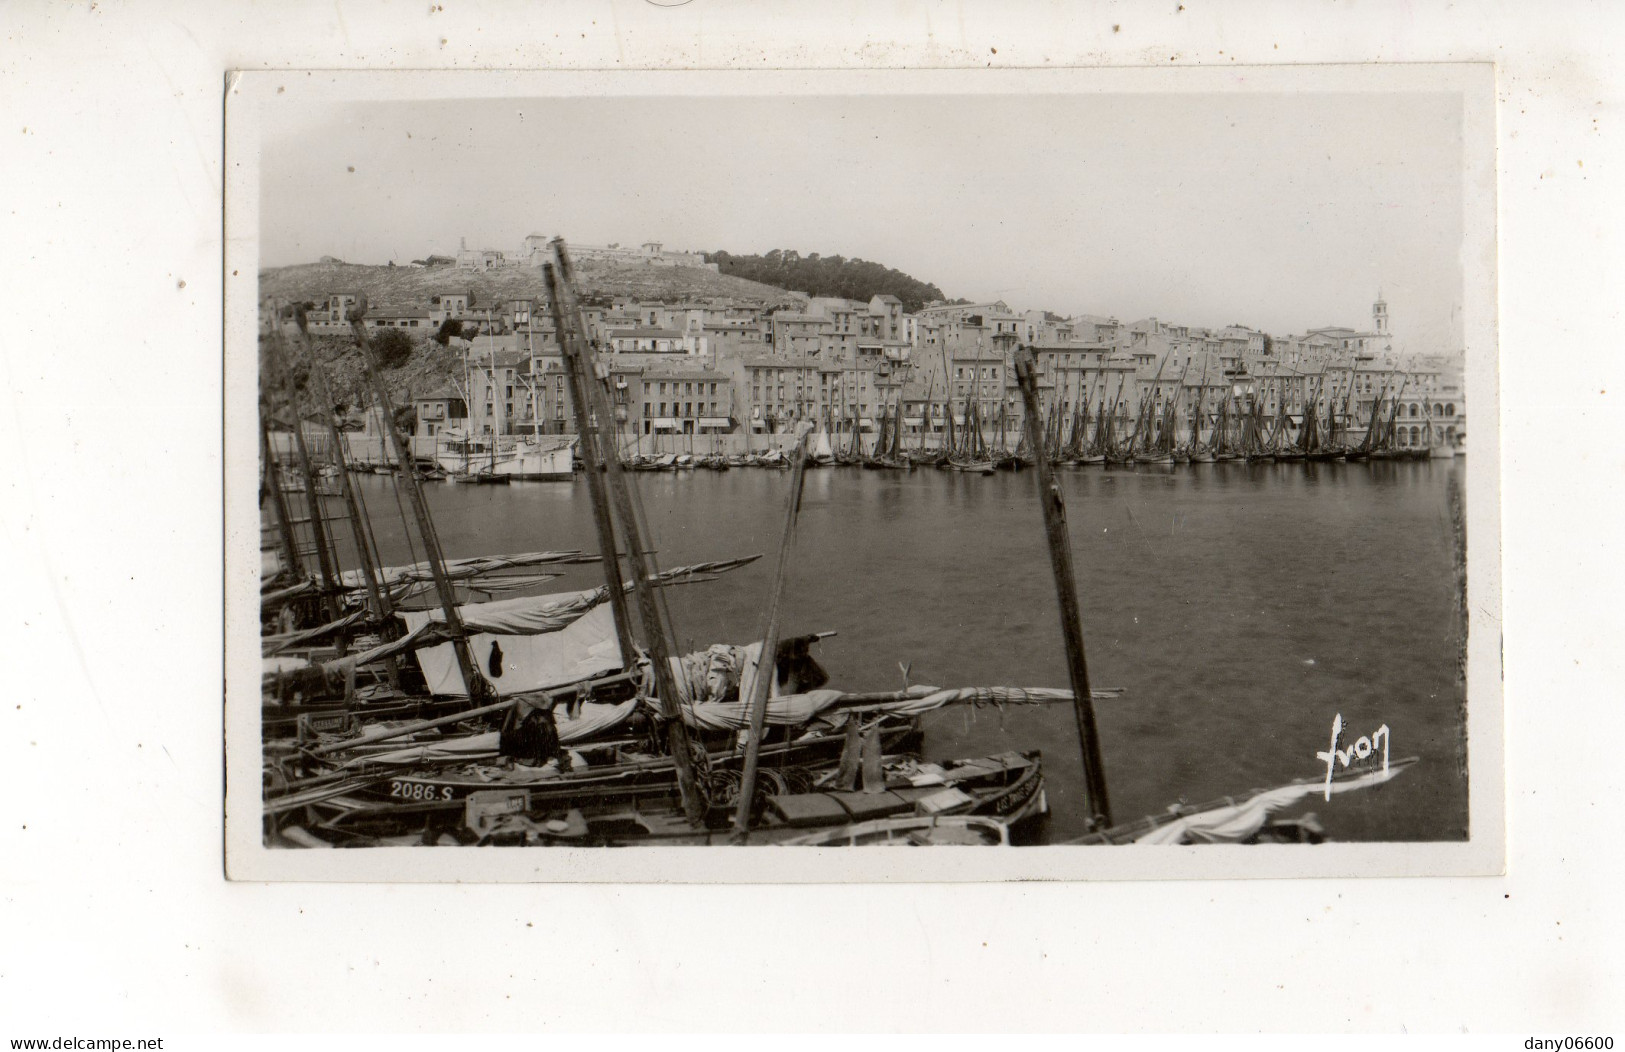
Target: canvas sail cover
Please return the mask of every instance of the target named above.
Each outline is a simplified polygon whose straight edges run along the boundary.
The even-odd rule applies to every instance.
[[[845,708],[871,715],[878,713],[908,716],[918,715],[950,705],[972,705],[1051,704],[1072,700],[1072,691],[1049,688],[981,687],[943,689],[929,686],[915,686],[904,692],[906,696],[892,700],[842,705],[847,697],[842,691],[827,689],[770,697],[764,712],[765,725],[800,726],[833,710]],[[684,722],[700,730],[739,730],[748,727],[749,715],[746,701],[703,702],[682,706]],[[742,687],[741,696],[748,697]]]
[[[1374,771],[1352,779],[1331,782],[1324,786],[1319,783],[1301,783],[1284,786],[1257,794],[1242,802],[1188,816],[1155,828],[1136,839],[1137,844],[1239,843],[1246,840],[1261,829],[1270,815],[1310,797],[1324,792],[1327,796],[1380,784],[1396,776],[1402,768],[1396,767]]]
[[[597,589],[572,596],[541,597],[552,601],[542,605],[533,597],[462,606],[458,610],[470,630],[469,643],[479,669],[500,696],[559,687],[598,675],[619,671],[624,665],[615,633],[612,609],[608,604],[591,605]],[[436,696],[467,696],[452,645],[448,642],[414,651],[430,691]],[[399,615],[413,634],[439,616],[437,611],[402,611]],[[574,618],[552,632],[540,627],[540,621],[562,620]]]

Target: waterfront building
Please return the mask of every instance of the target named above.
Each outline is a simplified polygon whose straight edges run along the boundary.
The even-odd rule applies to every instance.
[[[412,404],[416,414],[416,434],[432,438],[447,429],[467,429],[467,403],[458,390],[448,382],[414,398]]]
[[[644,436],[666,433],[689,435],[720,433],[733,430],[733,403],[732,380],[727,373],[702,366],[674,363],[646,368],[639,378],[641,425],[635,431]]]
[[[1253,372],[1256,397],[1262,400],[1264,425],[1273,431],[1285,424],[1295,428],[1301,425],[1302,412],[1315,378],[1306,367],[1280,362],[1272,362],[1260,366]]]
[[[803,356],[761,355],[718,359],[716,368],[730,377],[742,423],[753,433],[777,433],[788,430],[797,421],[819,419],[826,404],[822,398],[821,371],[838,365]]]
[[[947,389],[942,377],[935,369],[923,374],[917,369],[912,369],[902,381],[899,401],[903,408],[905,432],[917,433],[923,430],[932,433],[941,433],[946,427],[949,419]]]
[[[879,377],[877,363],[870,361],[843,362],[834,361],[817,363],[812,415],[804,418],[822,421],[833,430],[873,429],[880,404],[883,379]],[[890,376],[884,378],[887,397],[897,398]]]
[[[1104,376],[1104,365],[1114,349],[1110,345],[1055,341],[1031,344],[1039,377],[1051,387],[1055,403],[1063,414],[1069,415],[1085,405],[1092,406],[1097,398]]]
[[[514,434],[521,417],[535,418],[535,393],[531,379],[533,357],[527,352],[513,349],[495,350],[493,342],[503,337],[476,337],[471,346],[465,371],[468,385],[469,429],[474,434]]]
[[[995,419],[1005,399],[1005,381],[1009,368],[1002,353],[990,347],[976,344],[953,350],[949,356],[950,383],[955,409],[955,423],[963,423],[963,415],[971,403],[975,403],[977,414],[984,420]]]

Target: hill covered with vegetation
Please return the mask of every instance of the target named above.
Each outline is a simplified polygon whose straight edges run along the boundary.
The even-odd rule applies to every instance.
[[[814,252],[804,257],[797,251],[776,249],[764,255],[737,255],[724,251],[707,252],[706,261],[717,263],[722,274],[817,296],[828,296],[867,301],[876,295],[890,294],[897,297],[909,312],[916,311],[930,302],[945,299],[938,287],[881,264],[838,255],[824,256]]]

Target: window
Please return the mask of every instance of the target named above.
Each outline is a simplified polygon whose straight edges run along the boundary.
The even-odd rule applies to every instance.
[[[666,416],[666,403],[663,401],[659,403],[659,415],[662,417]]]

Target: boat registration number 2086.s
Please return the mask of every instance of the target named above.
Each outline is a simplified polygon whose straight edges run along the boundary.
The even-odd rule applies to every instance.
[[[449,785],[439,786],[428,783],[405,780],[394,780],[390,782],[389,793],[390,798],[415,801],[449,801],[454,799],[454,788]]]

